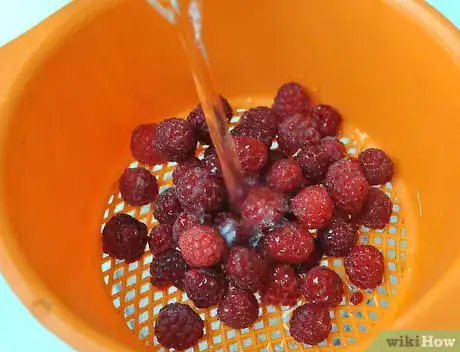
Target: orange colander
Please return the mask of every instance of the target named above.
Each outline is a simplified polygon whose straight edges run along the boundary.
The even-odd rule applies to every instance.
[[[263,314],[251,328],[235,331],[218,323],[215,309],[197,310],[206,320],[206,334],[193,351],[239,351],[364,350],[381,331],[393,329],[460,329],[458,294],[460,287],[460,240],[455,231],[458,224],[458,194],[455,183],[460,179],[460,157],[456,145],[460,115],[460,33],[424,2],[415,0],[289,1],[266,0],[262,2],[237,0],[204,2],[204,38],[220,90],[238,110],[269,103],[279,84],[291,80],[303,82],[315,102],[326,102],[339,108],[346,121],[342,137],[351,155],[373,144],[383,148],[395,159],[398,171],[393,183],[384,186],[395,205],[390,225],[383,232],[361,230],[360,242],[374,244],[386,255],[385,283],[372,292],[366,292],[362,306],[348,305],[349,289],[344,303],[333,312],[333,330],[326,342],[313,347],[295,343],[286,331],[290,310],[262,305]],[[135,351],[162,350],[153,337],[155,315],[166,302],[187,300],[182,293],[173,289],[158,291],[149,284],[148,267],[152,258],[147,252],[141,260],[130,265],[108,258],[100,252],[100,228],[114,212],[128,212],[154,226],[151,207],[131,208],[121,202],[115,183],[122,170],[132,162],[128,144],[131,130],[140,123],[159,121],[168,116],[183,116],[198,100],[176,30],[142,0],[78,0],[0,51],[1,168],[0,245],[1,270],[22,301],[43,324],[80,351]],[[153,169],[163,185],[170,183],[171,164]],[[341,260],[325,258],[323,263],[343,273]]]

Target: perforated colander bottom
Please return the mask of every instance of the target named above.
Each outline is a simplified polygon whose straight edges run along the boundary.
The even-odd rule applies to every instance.
[[[350,295],[356,288],[349,284],[345,274],[342,258],[323,258],[322,265],[335,269],[347,284],[344,301],[331,313],[332,321],[332,331],[327,340],[316,346],[311,346],[297,343],[289,334],[288,323],[293,308],[261,305],[259,319],[250,328],[235,330],[219,322],[216,307],[209,309],[195,309],[205,321],[205,335],[198,344],[186,351],[300,351],[320,349],[334,350],[354,343],[373,328],[389,309],[392,298],[396,294],[401,280],[404,276],[404,268],[407,246],[406,227],[402,215],[400,201],[391,183],[387,183],[382,189],[391,197],[394,205],[390,224],[383,230],[370,230],[361,226],[359,242],[365,244],[372,244],[379,248],[385,256],[386,267],[384,281],[377,289],[365,291],[363,303],[355,307],[349,301]],[[112,259],[102,252],[101,257],[102,277],[111,295],[113,305],[135,337],[144,341],[147,348],[165,352],[154,336],[154,324],[155,318],[161,308],[168,303],[177,302],[185,302],[195,308],[185,293],[173,287],[161,290],[151,285],[149,271],[152,255],[147,248],[145,254],[139,261],[129,264],[123,261]],[[101,223],[101,231],[108,220],[116,213],[123,212],[133,216],[148,225],[149,230],[158,224],[152,214],[152,206],[132,207],[124,204],[116,187],[110,196]],[[158,180],[162,190],[172,185],[171,176],[175,163],[167,163],[150,168]],[[368,141],[357,134],[341,138],[350,156],[356,156]],[[239,119],[235,116],[232,120],[233,126]],[[134,167],[139,164],[135,162],[129,166]],[[203,151],[200,146],[199,153]]]

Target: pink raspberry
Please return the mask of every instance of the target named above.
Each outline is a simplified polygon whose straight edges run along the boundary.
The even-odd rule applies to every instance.
[[[203,168],[208,171],[208,173],[220,178],[223,178],[223,176],[219,158],[216,154],[211,154],[207,156],[202,160]]]
[[[244,136],[242,137],[234,137],[234,142],[236,151],[241,167],[241,171],[244,176],[249,176],[258,174],[262,170],[266,164],[268,160],[268,154],[267,147],[260,140],[253,138]]]
[[[342,297],[344,293],[344,285],[342,280],[336,272],[326,267],[316,267],[308,271],[301,285],[300,289],[309,304],[319,305],[325,308],[334,308],[338,306],[342,300]]]
[[[373,289],[382,284],[384,272],[384,258],[382,253],[375,247],[371,245],[356,245],[344,259],[344,265],[346,273],[351,283],[363,289]]]
[[[270,148],[273,140],[276,135],[276,131],[274,134],[267,126],[260,123],[254,123],[252,126],[240,124],[234,128],[231,132],[232,136],[237,137],[248,137],[257,139],[264,143],[267,148]]]
[[[363,206],[361,213],[359,217],[359,223],[369,228],[374,229],[384,229],[385,227],[390,221],[393,205],[389,197],[385,193],[380,190],[375,188],[371,188],[368,193]]]
[[[217,311],[220,322],[221,321],[226,325],[234,329],[241,329],[246,328],[253,324],[257,320],[259,313],[259,305],[254,295],[250,292],[242,290],[233,287],[224,297],[220,303]]]
[[[273,137],[277,132],[277,128],[280,117],[274,110],[268,107],[262,106],[257,107],[249,109],[242,114],[240,118],[240,125],[247,126],[252,126],[262,124],[269,128]]]
[[[142,124],[136,127],[133,131],[131,137],[130,149],[133,156],[136,160],[142,163],[150,165],[162,164],[166,159],[159,154],[155,147],[157,124],[153,123],[151,124]]]
[[[225,240],[228,246],[232,246],[238,244],[243,244],[247,242],[251,234],[250,230],[244,226],[234,214],[226,212],[221,212],[223,213],[219,213],[215,216],[213,221],[214,225],[220,234]]]
[[[288,265],[281,264],[276,266],[268,278],[268,282],[262,294],[262,302],[266,304],[276,305],[295,306],[299,298],[299,283],[295,270]]]
[[[181,205],[177,197],[175,188],[168,188],[160,193],[154,205],[153,214],[155,218],[159,223],[168,224],[173,224],[178,216],[182,211]]]
[[[199,167],[203,166],[202,165],[200,160],[194,157],[191,158],[183,162],[177,164],[173,172],[172,176],[174,185],[178,184],[180,178],[184,175],[190,170]]]
[[[278,138],[279,148],[285,153],[289,155],[295,154],[300,148],[304,148],[309,145],[317,143],[321,139],[319,132],[312,126],[310,121],[305,116],[297,114],[285,118],[278,126]]]
[[[323,230],[319,231],[318,236],[325,254],[329,256],[340,257],[346,256],[356,244],[358,239],[358,226],[353,222],[340,217],[334,217],[330,226]]]
[[[363,151],[359,154],[359,160],[364,170],[364,174],[366,178],[370,185],[377,185],[384,184],[392,179],[394,171],[394,165],[392,161],[386,153],[382,150],[374,148],[370,148]]]
[[[309,111],[310,99],[304,89],[299,83],[293,82],[289,82],[284,84],[279,88],[272,107],[275,112],[283,118],[291,116],[295,114],[300,114],[307,117]]]
[[[173,227],[173,234],[174,240],[177,244],[178,243],[180,235],[186,230],[187,230],[197,225],[199,225],[205,223],[204,218],[205,217],[198,216],[191,213],[185,212],[181,212],[178,216],[175,221]]]
[[[219,303],[225,292],[226,286],[224,277],[219,273],[212,269],[201,269],[193,268],[186,273],[184,280],[184,290],[189,298],[191,299],[197,308],[206,308]]]
[[[172,230],[172,226],[167,224],[160,224],[151,230],[148,241],[150,250],[154,256],[165,253],[170,249],[175,248],[176,244],[173,238]]]
[[[294,264],[300,264],[308,260],[314,249],[313,238],[310,233],[299,224],[295,222],[287,222],[280,228],[276,229],[268,234],[265,238],[264,243],[264,248],[271,258],[281,263]]]
[[[313,252],[312,252],[307,260],[301,264],[295,266],[296,272],[300,275],[304,275],[311,269],[319,265],[322,259],[324,252],[321,246],[321,244],[318,238],[314,238],[314,247]]]
[[[330,164],[329,157],[323,150],[320,146],[315,144],[313,145],[307,146],[299,152],[296,158],[302,169],[303,175],[312,183],[317,183],[321,182],[324,178]]]
[[[333,203],[326,190],[320,186],[309,186],[300,191],[291,201],[291,208],[298,221],[305,227],[308,229],[318,229],[327,225],[330,221],[332,217]]]
[[[311,345],[315,345],[321,342],[327,338],[332,328],[330,315],[328,310],[318,307],[305,304],[294,310],[289,323],[290,325],[289,331],[291,336],[298,342]]]
[[[193,127],[188,121],[178,118],[167,118],[158,125],[155,143],[155,147],[158,152],[169,161],[183,162],[194,156],[197,144]]]
[[[331,165],[335,163],[346,156],[346,149],[343,143],[339,141],[336,137],[332,137],[328,136],[321,139],[318,145],[319,151],[327,156],[328,160],[328,164]]]
[[[334,107],[320,104],[313,107],[310,112],[310,117],[313,123],[316,127],[322,136],[336,136],[339,130],[342,119],[340,115]]]
[[[196,226],[183,232],[179,239],[179,247],[186,262],[192,266],[199,267],[210,267],[218,263],[223,256],[226,249],[226,245],[224,240],[212,226],[206,225],[196,225]]]
[[[158,186],[157,179],[147,169],[138,167],[139,168],[127,168],[119,179],[119,187],[122,198],[128,205],[139,206],[149,204],[155,200],[158,194]]]
[[[163,288],[171,284],[182,290],[184,283],[183,281],[186,273],[191,267],[187,264],[179,251],[175,249],[171,249],[164,253],[156,256],[155,256],[150,266],[150,273],[151,277],[150,280],[153,286],[160,288]]]
[[[358,305],[363,301],[364,297],[362,293],[358,291],[353,293],[350,298],[350,303],[354,305]]]
[[[304,185],[306,181],[302,173],[302,170],[298,162],[291,158],[283,159],[273,163],[266,175],[265,179],[267,187],[279,192],[294,192],[300,189]]]

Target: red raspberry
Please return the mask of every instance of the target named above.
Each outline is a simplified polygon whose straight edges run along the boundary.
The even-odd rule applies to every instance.
[[[386,153],[382,150],[374,148],[370,148],[372,149],[367,149],[361,152],[358,157],[360,162],[363,167],[365,176],[370,185],[377,185],[384,184],[392,179],[394,171],[394,165],[392,161]]]
[[[304,275],[311,269],[319,265],[323,256],[323,250],[321,246],[321,244],[318,238],[314,238],[314,247],[313,251],[310,255],[306,262],[303,263],[296,266],[296,272],[300,275]]]
[[[150,233],[148,242],[151,253],[155,256],[166,252],[170,249],[174,248],[176,245],[173,238],[172,230],[172,226],[167,224],[160,224],[152,229]]]
[[[210,267],[218,263],[226,250],[226,245],[224,240],[212,226],[206,225],[196,225],[196,226],[183,232],[179,239],[179,247],[186,262],[195,267]]]
[[[216,177],[210,174],[205,170],[200,168],[195,168],[183,175],[179,181],[176,188],[176,194],[183,208],[188,211],[197,214],[202,214],[218,210],[223,204],[226,191],[223,180]]]
[[[364,297],[362,293],[358,291],[353,293],[350,298],[350,303],[354,304],[352,305],[357,305],[361,303],[363,301]]]
[[[234,214],[226,212],[221,213],[217,214],[213,221],[216,228],[220,234],[225,240],[228,246],[232,246],[238,244],[242,244],[246,243],[249,238],[251,234],[249,230],[242,224]]]
[[[253,138],[244,136],[242,137],[234,137],[234,142],[236,151],[241,167],[241,171],[244,176],[249,176],[258,174],[262,170],[266,164],[268,160],[268,151],[265,145],[260,140]]]
[[[193,346],[204,336],[204,322],[196,312],[186,304],[176,303],[170,303],[162,307],[154,324],[155,335],[159,343],[168,349],[172,348],[176,350],[183,350]]]
[[[150,273],[151,277],[150,280],[153,286],[160,288],[162,288],[171,284],[182,290],[183,288],[183,281],[186,273],[191,267],[187,264],[179,251],[175,249],[171,249],[164,253],[156,256],[155,256],[150,266]]]
[[[212,143],[208,127],[202,107],[200,102],[196,108],[191,111],[187,118],[188,121],[193,125],[198,141],[199,141],[205,144],[212,144]],[[230,121],[233,115],[233,112],[231,107],[227,100],[224,97],[220,96],[220,100],[226,117]]]
[[[307,116],[309,111],[310,99],[306,93],[304,89],[299,83],[293,82],[289,82],[284,84],[279,88],[272,107],[274,111],[278,114],[283,118],[291,116],[295,114],[302,114],[303,116]]]
[[[382,283],[384,272],[384,258],[382,253],[375,247],[371,245],[356,245],[344,259],[344,265],[346,273],[351,282],[352,283],[362,289],[374,289]]]
[[[197,144],[193,127],[188,121],[178,118],[167,118],[158,125],[155,146],[156,150],[169,161],[183,162],[194,156]]]
[[[259,175],[255,175],[253,176],[249,176],[244,178],[244,183],[248,188],[261,187],[262,187],[264,183],[262,177]]]
[[[218,308],[218,318],[226,325],[235,329],[240,329],[247,328],[257,320],[259,313],[259,305],[254,295],[250,292],[235,288],[231,288],[221,301]]]
[[[208,171],[208,173],[220,178],[223,178],[223,176],[219,158],[216,154],[211,154],[207,156],[202,160],[203,168]]]
[[[312,183],[317,183],[321,182],[324,178],[330,164],[329,157],[323,150],[319,145],[311,145],[307,146],[299,152],[296,158],[302,169],[303,175]]]
[[[122,198],[128,205],[139,206],[149,204],[155,200],[158,194],[158,186],[157,179],[147,169],[138,167],[140,168],[127,168],[119,179],[119,187]]]
[[[248,137],[257,139],[264,143],[267,148],[270,148],[273,140],[276,135],[276,133],[271,132],[270,128],[260,123],[254,123],[252,126],[240,124],[234,128],[231,132],[232,136],[237,137]]]
[[[309,186],[300,191],[291,201],[291,208],[293,213],[301,224],[308,229],[318,229],[327,225],[330,221],[332,217],[333,203],[326,190],[320,186]]]
[[[356,244],[358,239],[358,226],[354,222],[348,221],[341,217],[334,217],[329,228],[319,231],[318,236],[325,254],[329,256],[342,257],[347,255]]]
[[[191,228],[197,225],[203,224],[204,222],[204,218],[187,212],[183,212],[178,215],[178,216],[175,221],[173,227],[173,234],[174,240],[177,244],[178,243],[180,235],[186,230]]]
[[[138,260],[144,253],[148,237],[147,236],[147,226],[141,222],[127,214],[120,213],[115,215],[106,223],[102,233],[102,248],[103,252],[108,254],[109,256],[120,260],[124,260],[128,263]]]
[[[306,181],[302,173],[302,170],[298,162],[291,158],[283,159],[273,163],[265,177],[267,186],[272,189],[279,192],[294,192],[300,189],[304,185]]]
[[[335,137],[323,137],[320,141],[318,146],[319,150],[327,156],[328,160],[328,164],[331,165],[335,163],[346,156],[346,149],[343,143],[342,143]]]
[[[278,141],[280,149],[287,154],[292,155],[296,153],[299,149],[318,142],[321,137],[318,131],[312,126],[310,121],[304,116],[296,114],[298,115],[293,115],[286,118],[278,125]]]
[[[313,107],[310,112],[310,117],[313,123],[316,127],[321,135],[322,136],[336,136],[339,130],[342,119],[340,115],[334,107],[320,104]]]
[[[178,216],[182,211],[181,205],[177,197],[175,188],[172,187],[165,190],[160,193],[154,205],[153,214],[155,218],[159,223],[168,224],[173,224]]]
[[[371,188],[368,193],[363,206],[361,213],[359,217],[359,223],[369,228],[374,229],[384,229],[385,227],[390,221],[393,205],[389,197],[385,193],[380,190],[375,188]]]
[[[262,295],[262,302],[266,304],[290,306],[296,305],[299,298],[299,282],[294,269],[287,265],[281,265],[276,266],[273,271],[269,276],[267,286],[266,286]]]
[[[226,265],[226,272],[231,282],[233,282],[236,287],[253,292],[257,291],[263,284],[263,281],[266,276],[268,269],[268,263],[265,257],[264,257],[253,248],[249,248],[238,246],[231,248],[228,257]]]
[[[327,338],[332,328],[330,315],[328,310],[318,307],[305,304],[294,310],[289,323],[290,325],[289,331],[291,336],[298,342],[311,345],[315,345],[321,342]]]
[[[313,238],[310,233],[299,224],[295,222],[287,222],[280,228],[274,230],[267,235],[264,241],[264,247],[267,253],[275,260],[282,263],[293,264],[300,264],[308,260],[314,249]]]
[[[342,297],[344,293],[344,285],[342,280],[336,272],[326,267],[315,267],[308,271],[301,285],[300,291],[305,297],[309,305],[310,304],[319,305],[325,308],[334,308],[338,306],[342,300]]]
[[[225,292],[225,279],[221,274],[211,269],[191,269],[186,273],[184,280],[184,290],[189,298],[192,300],[197,308],[206,308],[219,303]]]
[[[273,136],[276,135],[277,131],[278,123],[280,118],[278,114],[272,109],[268,107],[261,106],[249,109],[242,114],[240,118],[240,125],[248,126],[252,126],[262,124],[269,128],[270,131]]]
[[[177,185],[181,177],[187,173],[190,170],[198,167],[202,167],[202,164],[200,160],[194,157],[193,157],[185,161],[177,164],[173,172],[172,176],[174,185]]]
[[[151,165],[160,164],[164,162],[165,158],[161,156],[155,147],[157,124],[153,123],[151,124],[142,124],[136,127],[133,131],[131,137],[130,149],[133,156],[139,162]]]
[[[325,182],[327,183],[329,177],[334,177],[340,174],[345,171],[351,171],[354,175],[359,176],[364,176],[364,172],[363,168],[358,159],[351,157],[342,159],[332,164],[329,168],[327,173]]]

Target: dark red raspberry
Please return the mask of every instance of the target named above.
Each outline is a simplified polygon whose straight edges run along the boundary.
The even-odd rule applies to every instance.
[[[382,150],[374,148],[370,148],[365,150],[360,153],[358,157],[360,162],[363,167],[365,176],[370,185],[377,185],[384,184],[392,179],[394,171],[394,165],[392,161],[386,153]]]
[[[193,157],[197,146],[195,135],[193,127],[188,121],[178,118],[167,118],[158,125],[155,146],[156,150],[169,161],[183,162]]]
[[[282,85],[278,90],[272,107],[275,112],[283,118],[291,116],[295,114],[302,114],[303,116],[307,116],[309,111],[310,99],[304,89],[299,83],[293,82],[289,82]]]
[[[323,137],[326,136],[336,136],[339,130],[342,119],[340,115],[336,109],[328,105],[324,105],[320,104],[312,107],[310,113],[310,117],[313,123]]]
[[[175,248],[176,244],[173,238],[172,225],[166,224],[160,224],[151,230],[148,241],[150,250],[153,255],[158,255],[164,253],[170,249]]]
[[[257,320],[259,313],[259,305],[256,298],[253,293],[235,288],[231,288],[221,301],[218,308],[218,318],[226,325],[235,329],[241,329],[246,328],[253,324]]]
[[[278,138],[279,148],[285,153],[289,155],[295,154],[299,149],[318,142],[321,137],[318,131],[312,126],[310,121],[304,116],[297,114],[298,115],[293,115],[286,118],[278,125]]]
[[[320,141],[318,146],[319,150],[327,156],[328,160],[328,164],[331,165],[335,163],[346,156],[346,149],[343,143],[339,141],[336,137],[323,137]]]
[[[267,274],[268,268],[268,263],[265,257],[260,254],[253,248],[249,248],[238,246],[231,248],[228,257],[226,265],[226,272],[230,280],[236,287],[253,292],[257,291],[263,284],[263,281]]]
[[[224,277],[219,273],[211,269],[191,269],[186,273],[184,280],[184,290],[189,298],[191,299],[197,308],[206,308],[218,304],[224,295],[226,286]]]
[[[277,131],[278,124],[280,117],[274,110],[268,107],[262,106],[257,107],[249,109],[242,114],[240,118],[240,125],[248,126],[252,126],[262,124],[269,128],[270,131],[273,136],[276,135]]]
[[[326,190],[321,186],[309,186],[300,191],[291,201],[291,209],[299,222],[308,229],[318,229],[327,225],[330,221],[332,217],[333,203]]]
[[[350,298],[350,303],[354,305],[358,305],[359,304],[363,301],[364,297],[362,293],[363,292],[358,291],[353,293]]]
[[[216,228],[220,234],[225,240],[228,246],[232,247],[231,246],[239,244],[243,244],[247,242],[251,234],[250,230],[239,221],[237,217],[233,214],[228,212],[223,212],[216,215],[213,221]]]
[[[172,176],[174,185],[177,185],[181,177],[190,170],[198,167],[202,167],[202,162],[197,158],[193,157],[185,161],[177,164],[173,172]]]
[[[216,154],[211,154],[207,156],[202,160],[202,162],[203,168],[208,171],[208,173],[220,178],[223,178],[223,176],[219,158]]]
[[[334,308],[338,306],[342,300],[342,297],[344,293],[344,285],[342,280],[336,272],[326,267],[321,267],[317,266],[308,271],[301,285],[301,293],[305,296],[307,303],[322,306],[325,308]]]
[[[225,241],[213,227],[208,225],[197,225],[183,232],[179,239],[179,247],[186,262],[195,267],[210,267],[218,263],[223,256],[226,249]]]
[[[241,171],[244,176],[248,176],[257,175],[264,167],[268,161],[268,151],[266,146],[260,140],[253,138],[244,136],[242,137],[234,137],[234,142],[236,151],[241,167]]]
[[[172,187],[165,190],[160,193],[154,205],[153,214],[155,218],[159,223],[168,224],[173,224],[178,216],[182,211],[181,205],[177,197],[175,188]]]
[[[298,342],[311,345],[315,345],[321,342],[327,338],[332,328],[330,315],[328,310],[320,307],[305,304],[295,309],[292,315],[289,323],[290,325],[289,331],[291,336]]]
[[[302,173],[302,170],[298,162],[291,158],[280,160],[272,164],[272,165],[267,173],[265,178],[267,187],[279,192],[294,192],[298,190],[305,184],[306,180]]]
[[[315,184],[321,182],[324,178],[328,170],[330,164],[329,157],[323,150],[320,146],[315,144],[313,145],[307,146],[299,152],[296,158],[302,169],[303,174],[310,182]]]
[[[147,236],[147,226],[141,222],[127,214],[120,213],[111,217],[111,219],[106,223],[102,233],[102,251],[115,259],[124,260],[128,263],[138,260],[144,253],[148,237]]]
[[[267,253],[275,260],[282,263],[293,264],[300,264],[308,260],[314,249],[313,236],[297,222],[287,222],[280,228],[276,229],[268,234],[265,238],[264,243],[264,247]]]
[[[262,302],[266,304],[290,306],[296,305],[299,298],[299,282],[296,274],[293,268],[288,265],[281,265],[276,266],[273,271],[269,276],[267,284],[262,295]]]
[[[173,234],[174,240],[177,244],[178,243],[180,235],[186,230],[191,228],[197,225],[203,224],[204,222],[204,218],[187,212],[183,212],[178,215],[178,216],[175,221],[173,227]]]
[[[359,217],[359,223],[369,228],[374,229],[384,229],[385,227],[390,221],[393,205],[389,197],[385,193],[380,190],[375,188],[371,188],[368,193],[363,205],[361,213]]]
[[[200,168],[196,168],[189,171],[181,177],[176,187],[176,194],[183,208],[187,211],[197,214],[202,214],[212,212],[218,210],[223,205],[226,192],[225,186],[222,179],[210,174],[205,170]]]
[[[277,133],[272,133],[268,127],[260,123],[257,123],[251,126],[247,125],[242,125],[240,124],[234,128],[231,132],[232,136],[237,137],[248,137],[257,139],[264,143],[267,148],[270,148],[273,140]]]
[[[311,269],[319,265],[319,263],[320,263],[324,253],[320,242],[318,238],[314,238],[314,247],[313,251],[310,255],[306,262],[300,264],[295,267],[296,271],[299,275],[304,275]]]
[[[162,288],[172,284],[178,288],[183,289],[184,282],[183,281],[186,273],[191,267],[187,264],[179,251],[175,249],[171,249],[164,253],[154,257],[150,267],[150,274],[151,276],[150,280],[153,286],[160,288]]]
[[[352,283],[362,289],[374,289],[382,283],[384,272],[384,258],[382,253],[375,247],[371,245],[357,245],[352,250],[344,259],[344,265],[346,273],[351,282]]]
[[[157,179],[150,172],[150,171],[144,168],[139,167],[137,168],[127,168],[119,179],[119,190],[124,201],[129,205],[138,206],[149,204],[155,200],[158,194],[158,186]]]
[[[154,324],[155,335],[159,343],[168,349],[172,348],[176,350],[183,350],[193,346],[204,336],[204,322],[196,312],[186,304],[176,303],[170,303],[162,307]]]
[[[212,144],[212,143],[208,127],[202,107],[200,102],[196,108],[191,111],[187,118],[188,121],[193,125],[198,141],[199,141],[205,144]],[[220,100],[226,117],[230,121],[233,115],[233,112],[231,107],[227,100],[224,97],[220,96]]]
[[[354,175],[359,176],[364,176],[364,171],[362,166],[358,160],[352,156],[348,158],[342,159],[332,164],[329,168],[327,173],[325,182],[327,183],[329,177],[333,177],[345,171],[351,171]]]
[[[157,124],[153,123],[151,124],[142,124],[136,127],[133,131],[131,137],[130,149],[133,156],[139,162],[151,165],[159,164],[163,163],[166,159],[162,157],[155,147]]]
[[[358,239],[358,226],[353,221],[348,221],[342,217],[334,217],[330,226],[323,230],[319,231],[318,236],[325,254],[329,256],[342,257],[347,255],[356,244]]]

